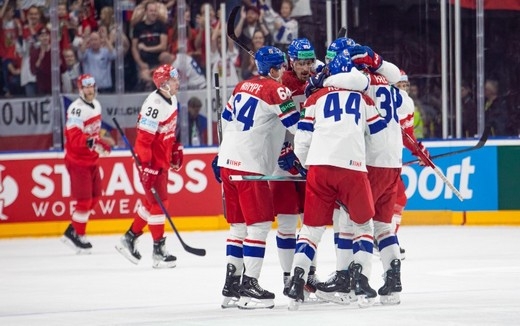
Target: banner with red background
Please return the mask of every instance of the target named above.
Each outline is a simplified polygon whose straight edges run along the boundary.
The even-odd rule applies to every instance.
[[[70,193],[70,180],[64,162],[62,152],[0,155],[0,224],[9,223],[69,220],[75,204]],[[214,179],[211,163],[217,148],[186,149],[183,166],[179,172],[170,171],[168,189],[170,195],[170,205],[167,209],[172,217],[187,217],[214,216],[222,214],[221,187]],[[100,159],[103,189],[103,195],[90,219],[107,219],[130,218],[135,216],[137,208],[142,201],[144,192],[136,169],[129,151],[116,150],[108,157]]]

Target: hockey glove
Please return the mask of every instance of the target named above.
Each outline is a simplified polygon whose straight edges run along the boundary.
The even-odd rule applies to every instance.
[[[101,139],[92,137],[87,139],[87,147],[92,151],[94,151],[103,156],[108,155],[111,151],[111,146]]]
[[[175,142],[173,145],[171,157],[170,162],[170,168],[175,169],[173,170],[177,171],[182,167],[183,159],[183,145],[179,142]]]
[[[358,45],[349,48],[349,52],[351,56],[352,61],[356,67],[368,68],[372,72],[377,71],[381,66],[383,62],[383,58],[372,50],[370,47],[366,46]]]
[[[215,178],[219,184],[220,183],[222,182],[220,171],[220,166],[218,166],[218,155],[213,159],[212,163],[212,167]]]
[[[418,142],[419,148],[419,149],[427,158],[431,159],[429,151],[426,149],[422,143],[423,142]],[[412,153],[412,154],[418,158],[419,160],[418,164],[421,166],[428,166],[427,162],[424,161],[419,154],[418,150]]]
[[[278,164],[280,168],[294,175],[300,174],[306,178],[307,170],[303,168],[299,160],[295,154],[290,142],[284,142],[278,161]]]
[[[152,167],[148,165],[143,166],[147,166],[142,169],[140,176],[141,182],[145,190],[151,190],[151,189],[154,185],[157,178],[161,171],[162,170],[158,169]]]
[[[307,98],[313,93],[319,89],[324,87],[323,86],[324,81],[328,76],[326,75],[328,75],[326,71],[322,71],[322,72],[310,77],[304,91]]]

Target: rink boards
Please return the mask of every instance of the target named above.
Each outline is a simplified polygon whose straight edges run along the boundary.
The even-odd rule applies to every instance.
[[[464,197],[464,201],[459,201],[432,170],[415,165],[405,166],[402,174],[407,190],[408,203],[402,221],[402,225],[431,225],[442,224],[465,225],[520,225],[520,201],[517,193],[520,182],[520,140],[489,140],[484,147],[478,150],[435,160],[437,165]],[[75,204],[70,195],[70,183],[63,159],[63,152],[15,153],[0,155],[0,237],[60,235],[65,229]],[[191,231],[202,230],[220,230],[228,227],[222,212],[221,187],[214,179],[211,167],[211,161],[218,150],[214,147],[185,149],[184,167],[178,172],[170,171],[168,189],[171,196],[168,210],[179,230]],[[129,152],[125,150],[114,150],[110,156],[100,160],[103,183],[103,195],[88,225],[88,232],[94,234],[122,232],[127,228],[141,200],[143,189]],[[443,153],[474,145],[476,141],[448,141],[424,142],[432,155]],[[406,162],[414,158],[405,150],[403,161]]]

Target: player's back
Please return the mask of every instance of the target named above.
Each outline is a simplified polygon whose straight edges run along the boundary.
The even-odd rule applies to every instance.
[[[392,168],[402,166],[402,153],[403,145],[400,125],[398,111],[402,104],[402,97],[398,90],[390,85],[384,76],[377,74],[370,74],[370,84],[367,93],[374,101],[375,105],[381,116],[385,119],[387,126],[383,131],[373,135],[367,135],[366,140],[366,155],[367,165],[371,166]]]
[[[223,138],[219,152],[219,166],[225,167],[237,170],[265,174],[271,174],[277,165],[277,161],[284,139],[286,128],[294,132],[299,118],[299,114],[292,99],[288,88],[270,78],[254,78],[239,83],[235,88],[222,114],[223,128]]]
[[[362,93],[331,87],[326,87],[316,92],[306,101],[305,116],[300,124],[304,128],[305,124],[314,120],[313,125],[312,137],[305,165],[331,165],[361,171],[366,171],[365,162],[365,143],[364,138],[367,116],[365,99]]]

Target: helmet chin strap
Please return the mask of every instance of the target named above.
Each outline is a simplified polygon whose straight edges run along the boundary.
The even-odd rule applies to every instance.
[[[170,84],[165,83],[167,84],[163,84],[163,85],[160,89],[167,92],[170,96],[171,97],[172,97],[175,95],[171,93],[171,89],[169,85]]]
[[[273,76],[269,71],[268,76],[278,82],[280,82],[280,80],[282,75],[283,74],[279,73],[278,78],[273,77]]]

